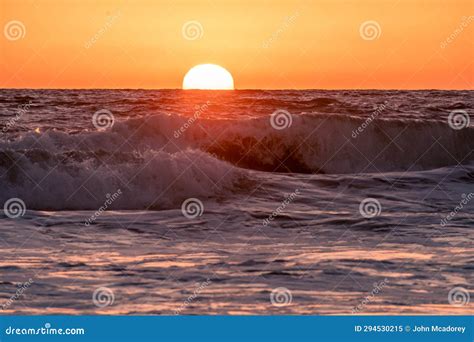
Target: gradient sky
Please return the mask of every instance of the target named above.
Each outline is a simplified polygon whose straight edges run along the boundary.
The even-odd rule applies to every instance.
[[[195,64],[216,63],[228,69],[234,77],[236,88],[265,88],[269,89],[292,88],[406,88],[474,89],[474,2],[470,0],[324,0],[302,1],[280,0],[235,0],[179,1],[144,0],[126,1],[98,0],[0,0],[0,21],[3,33],[0,38],[0,88],[180,88],[184,74]],[[361,25],[368,21],[376,21],[381,29],[372,41],[360,34]],[[188,21],[198,21],[203,31],[193,40],[186,39],[182,29]],[[9,32],[9,23],[14,20],[19,21],[25,26],[24,37]]]

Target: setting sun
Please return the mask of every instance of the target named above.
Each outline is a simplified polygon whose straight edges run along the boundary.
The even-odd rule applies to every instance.
[[[191,89],[214,90],[234,90],[234,83],[232,75],[224,68],[218,65],[212,64],[201,64],[190,69],[185,76],[183,80],[183,89]]]

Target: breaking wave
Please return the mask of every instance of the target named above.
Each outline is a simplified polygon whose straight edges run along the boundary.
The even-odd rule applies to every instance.
[[[149,151],[142,153],[109,153],[104,151],[51,153],[45,150],[17,151],[8,150],[0,152],[0,169],[3,175],[0,179],[1,190],[0,199],[2,203],[11,198],[20,198],[25,202],[28,209],[53,210],[94,210],[102,206],[111,194],[118,193],[123,194],[107,206],[111,209],[162,209],[175,207],[189,197],[198,197],[203,200],[210,197],[217,198],[239,188],[245,180],[239,169],[216,159],[203,152],[190,150],[174,153],[159,151]]]
[[[236,191],[253,177],[246,169],[270,172],[337,174],[390,172],[395,171],[419,171],[473,162],[474,129],[470,127],[455,131],[442,122],[424,122],[376,119],[372,121],[337,115],[293,115],[290,127],[281,130],[273,129],[269,117],[240,120],[218,120],[160,114],[120,121],[107,131],[85,131],[75,134],[52,130],[41,133],[27,133],[11,141],[0,141],[0,202],[12,197],[22,198],[30,209],[58,210],[65,209],[95,209],[105,201],[104,194],[113,193],[120,189],[123,195],[111,204],[111,209],[159,209],[174,206],[189,197],[214,198]]]
[[[156,115],[122,122],[114,127],[106,141],[95,142],[101,146],[114,146],[119,142],[132,136],[131,141],[133,147],[138,149],[161,148],[171,151],[178,151],[187,148],[198,149],[239,167],[274,172],[334,173],[387,172],[391,171],[424,170],[453,165],[468,163],[473,159],[472,151],[474,147],[474,129],[470,127],[462,130],[453,130],[447,124],[440,122],[424,122],[396,120],[367,120],[337,115],[293,115],[290,127],[280,130],[272,128],[269,116],[244,120],[206,120],[176,116]]]

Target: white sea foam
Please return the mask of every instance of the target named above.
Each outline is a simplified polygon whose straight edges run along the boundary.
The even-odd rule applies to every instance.
[[[204,200],[209,197],[215,197],[226,193],[238,185],[242,175],[238,169],[227,163],[218,160],[201,151],[190,150],[174,153],[150,150],[140,155],[103,155],[98,158],[65,157],[67,155],[55,155],[44,152],[32,151],[33,156],[10,151],[1,155],[1,169],[3,175],[0,179],[1,188],[0,199],[2,203],[12,196],[20,198],[26,203],[27,209],[59,210],[68,209],[88,209],[95,210],[103,205],[105,194],[113,193],[120,188],[123,194],[110,205],[108,209],[160,209],[174,206],[190,196]],[[17,165],[8,168],[5,162],[8,158],[15,158]]]

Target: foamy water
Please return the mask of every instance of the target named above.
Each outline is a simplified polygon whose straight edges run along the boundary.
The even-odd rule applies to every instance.
[[[453,301],[454,293],[464,295],[472,285],[472,229],[474,193],[474,134],[471,91],[256,91],[210,92],[107,90],[1,90],[0,95],[0,116],[2,132],[0,143],[0,204],[19,198],[20,215],[16,218],[6,210],[0,218],[0,237],[2,281],[0,303],[7,312],[28,313],[213,314],[297,314],[404,313],[447,314],[472,312],[472,304]],[[97,302],[97,293],[105,293],[105,305]],[[9,302],[21,287],[21,295]]]

